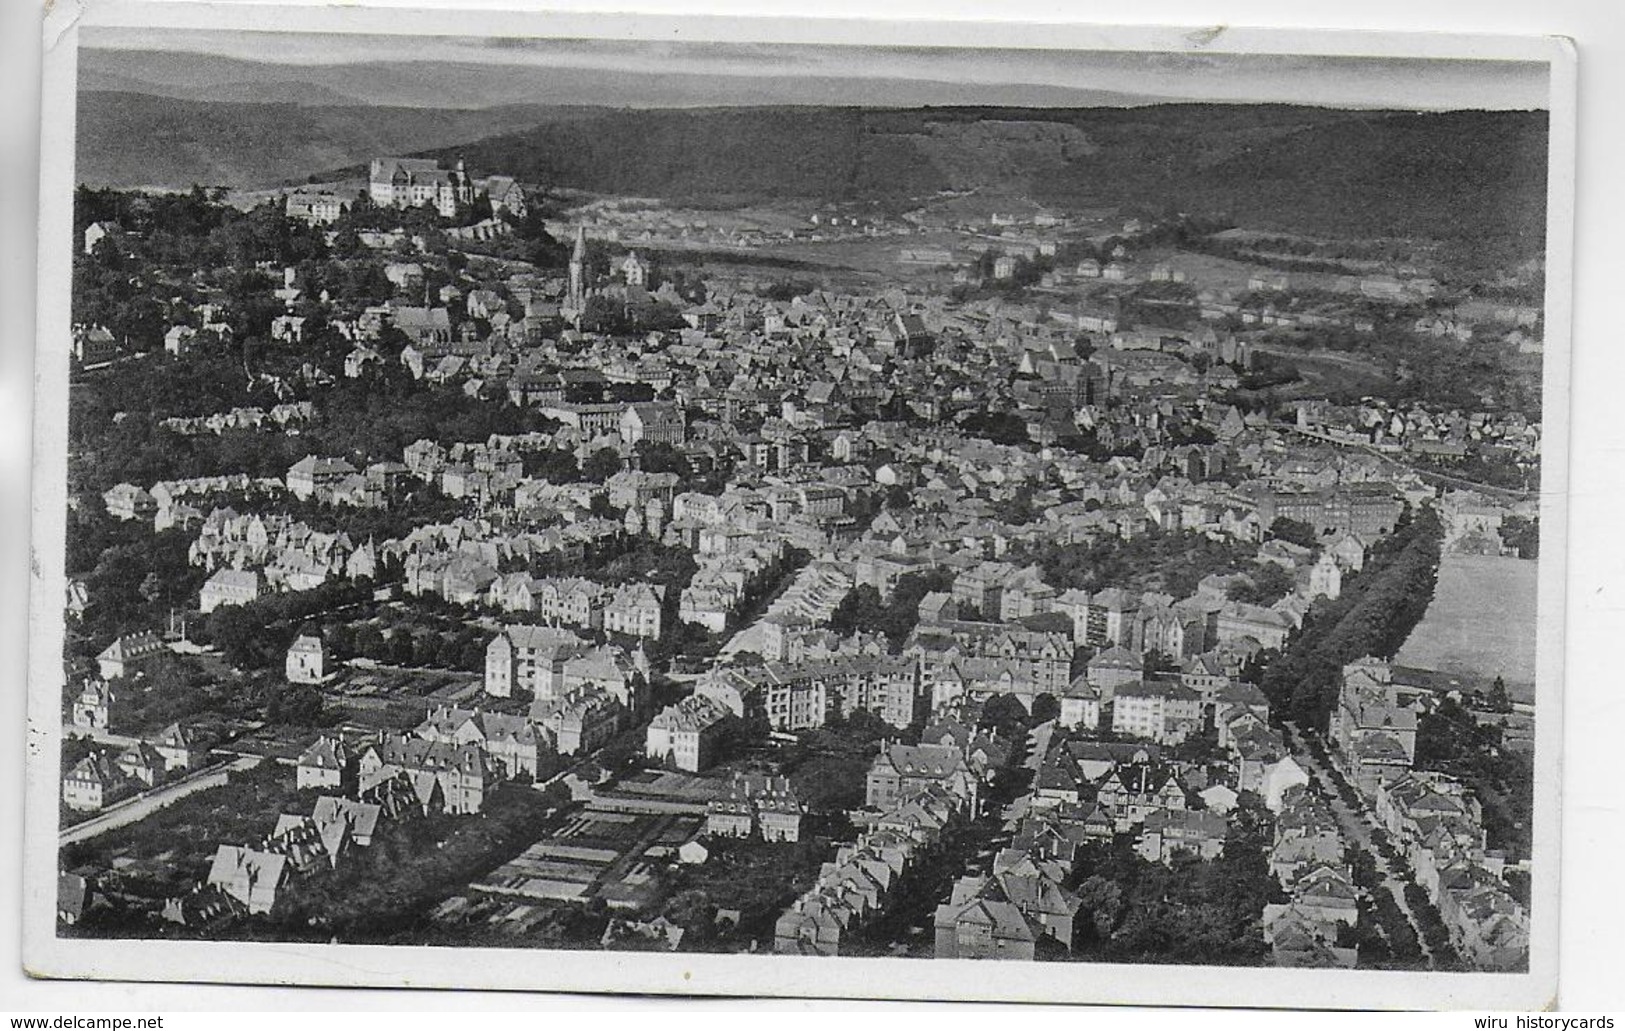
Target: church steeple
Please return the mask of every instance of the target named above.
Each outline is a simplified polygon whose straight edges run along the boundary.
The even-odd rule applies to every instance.
[[[568,302],[571,309],[578,312],[584,307],[585,297],[585,277],[586,243],[584,226],[578,226],[575,242],[568,268]]]

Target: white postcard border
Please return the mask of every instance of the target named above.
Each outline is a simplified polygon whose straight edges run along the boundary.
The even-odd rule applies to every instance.
[[[1253,53],[1541,61],[1551,68],[1541,561],[1538,598],[1536,772],[1530,970],[1522,974],[1294,970],[1170,965],[980,963],[952,960],[822,958],[374,946],[62,939],[55,934],[55,901],[66,485],[66,341],[70,307],[77,39],[82,26],[132,26],[468,36],[467,10],[407,9],[386,4],[204,3],[98,0],[86,5],[60,4],[46,19],[42,113],[39,263],[25,834],[24,963],[31,976],[120,980],[771,996],[1325,1008],[1541,1008],[1552,1004],[1557,984],[1559,838],[1566,563],[1576,75],[1574,46],[1560,38],[1249,28],[1211,29],[971,22],[867,21],[480,10],[478,35],[933,46],[986,46],[1198,53]]]

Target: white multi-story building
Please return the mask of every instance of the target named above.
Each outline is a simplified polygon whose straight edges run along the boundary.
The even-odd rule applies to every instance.
[[[258,571],[223,568],[214,573],[205,583],[200,593],[200,611],[206,615],[221,606],[246,604],[259,598],[264,592],[262,580]]]
[[[321,638],[309,635],[302,635],[293,642],[286,655],[285,666],[286,679],[292,684],[321,684],[327,676],[327,653]]]
[[[1112,732],[1153,740],[1165,744],[1176,744],[1201,728],[1203,715],[1200,693],[1177,683],[1150,682],[1121,685],[1114,692]]]
[[[517,691],[528,692],[538,699],[552,698],[563,690],[563,669],[565,662],[586,652],[586,642],[567,630],[529,625],[513,625],[505,627],[486,648],[485,692],[494,697],[512,697]]]
[[[452,170],[441,169],[434,159],[378,158],[372,161],[369,176],[369,195],[375,205],[399,207],[433,206],[443,217],[456,216],[458,206],[470,204],[474,200],[473,186],[460,159]]]
[[[720,704],[703,695],[692,695],[660,712],[651,722],[646,733],[646,757],[663,762],[669,758],[676,768],[689,772],[697,772],[707,767],[712,761],[729,712]]]

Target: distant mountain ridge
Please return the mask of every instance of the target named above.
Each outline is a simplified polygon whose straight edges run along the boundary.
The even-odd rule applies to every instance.
[[[575,116],[571,109],[539,106],[515,106],[474,110],[395,108],[364,105],[316,106],[294,103],[201,102],[134,93],[83,91],[79,96],[76,150],[76,180],[94,186],[186,187],[194,183],[252,189],[305,180],[312,173],[366,163],[373,156],[447,147]]]
[[[933,108],[912,110],[761,108],[606,112],[458,146],[471,166],[535,181],[614,194],[677,197],[719,194],[828,200],[917,197],[944,190],[1007,192],[1058,205],[1166,208],[1228,217],[1245,226],[1319,235],[1362,237],[1417,236],[1449,241],[1471,240],[1525,256],[1544,246],[1547,133],[1546,112],[1385,112],[1268,105],[1160,105],[1147,107],[1075,109]]]
[[[1397,112],[1266,105],[1163,105],[1093,108],[965,107],[902,108],[789,106],[629,109],[531,104],[477,110],[191,101],[137,94],[88,91],[80,95],[78,180],[95,185],[188,185],[194,182],[257,188],[358,167],[379,153],[465,158],[476,174],[504,173],[531,182],[612,194],[689,199],[718,196],[825,201],[902,200],[951,190],[1017,196],[1060,206],[1172,209],[1228,218],[1250,228],[1340,237],[1420,237],[1471,245],[1499,258],[1535,256],[1544,246],[1547,127],[1546,112]]]
[[[200,97],[198,88],[179,84],[154,82],[132,76],[100,71],[92,68],[81,71],[79,85],[81,92],[108,92],[145,95],[183,100],[270,104],[293,104],[301,106],[359,106],[366,102],[335,89],[314,83],[296,80],[227,82],[207,86],[207,97]]]
[[[177,99],[354,104],[433,109],[476,109],[524,104],[642,108],[691,108],[721,105],[902,106],[947,103],[1074,107],[1139,105],[1169,99],[1108,90],[1016,83],[950,83],[911,79],[794,75],[719,76],[706,73],[433,61],[365,61],[328,64],[289,64],[253,61],[213,54],[84,48],[80,58],[80,88],[140,93]]]

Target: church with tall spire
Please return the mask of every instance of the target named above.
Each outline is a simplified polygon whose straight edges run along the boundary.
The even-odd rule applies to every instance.
[[[578,226],[575,240],[568,268],[568,291],[567,300],[570,307],[580,311],[584,308],[586,296],[586,247],[585,226]]]
[[[578,225],[568,267],[566,288],[559,312],[565,321],[579,329],[587,312],[589,301],[596,296],[619,306],[625,311],[632,305],[647,303],[650,299],[650,285],[654,275],[652,264],[634,251],[629,252],[613,269],[613,279],[599,277],[597,282],[589,281],[586,227]],[[667,300],[682,301],[673,293]]]
[[[578,225],[574,244],[568,265],[568,279],[567,290],[561,310],[561,314],[566,321],[578,327],[586,310],[587,293],[586,276],[586,265],[587,261],[585,227]]]

